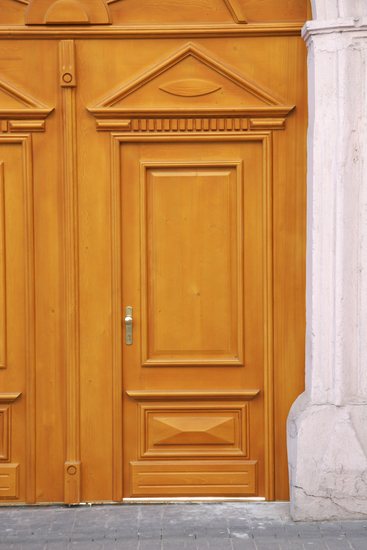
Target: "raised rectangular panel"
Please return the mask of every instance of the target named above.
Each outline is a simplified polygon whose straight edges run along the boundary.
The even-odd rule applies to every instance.
[[[130,462],[130,473],[131,497],[152,496],[198,495],[203,496],[217,495],[230,496],[255,496],[257,492],[257,461],[160,461],[150,462]]]
[[[6,270],[5,239],[5,205],[4,182],[4,163],[0,161],[0,369],[6,367],[6,299]]]
[[[10,459],[10,407],[7,405],[0,405],[0,461],[6,461]]]
[[[19,498],[19,464],[0,464],[0,499],[15,499]]]
[[[234,418],[230,418],[217,416],[192,416],[186,415],[184,416],[170,416],[158,418],[154,417],[152,421],[152,441],[154,445],[196,445],[219,444],[234,444]]]
[[[142,356],[144,366],[171,365],[201,365],[206,364],[243,365],[243,271],[241,230],[243,226],[242,195],[242,164],[239,160],[201,163],[141,163],[141,180],[142,288]]]
[[[139,405],[140,415],[140,454],[141,458],[178,457],[248,457],[249,446],[248,403],[211,404],[205,403],[191,404],[173,403],[168,405],[164,404]]]

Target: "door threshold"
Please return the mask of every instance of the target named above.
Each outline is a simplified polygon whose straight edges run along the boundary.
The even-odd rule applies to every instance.
[[[145,497],[140,497],[138,498],[123,498],[123,502],[130,503],[158,503],[193,502],[214,502],[262,502],[266,500],[265,497]]]

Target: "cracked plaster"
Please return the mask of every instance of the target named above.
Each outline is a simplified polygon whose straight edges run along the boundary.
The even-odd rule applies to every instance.
[[[367,3],[363,0],[313,0],[314,21],[307,22],[302,32],[308,48],[309,90],[307,274],[306,304],[307,318],[306,343],[306,390],[293,405],[287,421],[288,452],[292,516],[296,520],[354,519],[367,517],[367,227],[367,172],[365,168],[367,155]]]

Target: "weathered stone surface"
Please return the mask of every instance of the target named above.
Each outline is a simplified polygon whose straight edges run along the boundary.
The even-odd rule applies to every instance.
[[[306,23],[302,33],[308,47],[309,89],[308,179],[307,278],[306,302],[307,320],[306,343],[306,392],[295,401],[288,419],[288,446],[292,517],[298,520],[315,520],[339,518],[362,518],[367,516],[367,211],[367,3],[363,0],[312,0],[314,20]]]

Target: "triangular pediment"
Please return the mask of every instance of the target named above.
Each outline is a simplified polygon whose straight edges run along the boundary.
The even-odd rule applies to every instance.
[[[174,112],[186,113],[211,112],[218,110],[231,112],[235,109],[256,116],[257,111],[261,117],[286,116],[294,107],[286,104],[274,94],[259,85],[197,45],[188,43],[177,51],[131,81],[116,90],[91,107],[89,111],[99,118],[117,118],[127,113],[144,112],[155,114]]]
[[[0,119],[19,119],[23,120],[34,119],[44,120],[50,113],[53,109],[48,107],[41,102],[35,99],[23,91],[0,78]]]

